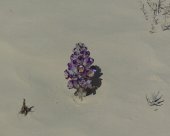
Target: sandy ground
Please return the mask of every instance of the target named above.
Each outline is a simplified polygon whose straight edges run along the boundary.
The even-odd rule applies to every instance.
[[[147,31],[149,26],[145,20],[139,6],[139,2],[135,0],[0,0],[0,136],[101,136],[170,136],[170,73],[170,40],[168,31],[151,34]],[[84,42],[88,47],[91,52],[91,56],[95,59],[95,64],[101,68],[102,72],[102,85],[97,91],[96,95],[91,95],[87,97],[81,102],[73,102],[73,95],[74,91],[68,90],[66,84],[63,73],[74,45],[76,42]],[[165,101],[163,106],[159,107],[157,111],[148,105],[145,98],[145,94],[150,94],[155,91],[160,91]],[[32,112],[25,116],[18,114],[21,107],[23,98],[26,98],[26,101],[29,106],[35,106]]]

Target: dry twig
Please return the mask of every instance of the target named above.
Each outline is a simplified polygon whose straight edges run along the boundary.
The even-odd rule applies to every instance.
[[[162,106],[164,101],[165,100],[160,100],[162,99],[162,95],[160,96],[159,96],[159,90],[157,93],[153,93],[151,97],[148,98],[146,94],[146,99],[149,105],[152,106]]]
[[[35,106],[27,107],[26,105],[26,101],[27,100],[23,99],[23,105],[19,113],[22,114],[26,115],[25,116],[30,112],[32,112],[32,108]]]

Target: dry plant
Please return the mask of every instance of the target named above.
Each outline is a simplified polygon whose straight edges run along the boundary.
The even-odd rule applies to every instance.
[[[146,99],[149,105],[152,106],[162,106],[164,101],[163,99],[162,101],[162,95],[158,95],[160,94],[159,90],[157,93],[153,93],[149,98],[146,94]]]
[[[155,33],[158,28],[160,27],[163,31],[168,30],[170,29],[170,0],[168,3],[167,0],[142,0],[140,1],[141,5],[141,9],[144,15],[146,20],[150,22],[151,26],[150,32],[153,33]]]
[[[27,105],[26,107],[26,101],[27,100],[23,99],[23,104],[21,109],[19,113],[22,114],[26,115],[25,116],[30,112],[32,112],[32,108],[35,106],[28,107]]]

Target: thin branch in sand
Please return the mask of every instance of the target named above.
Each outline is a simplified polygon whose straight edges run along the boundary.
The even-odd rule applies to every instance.
[[[148,97],[146,94],[146,99],[150,107],[151,106],[162,106],[164,101],[165,100],[161,100],[162,98],[162,94],[160,97],[159,94],[160,92],[159,91],[156,93],[154,93],[150,96],[152,97]]]
[[[30,107],[26,106],[26,101],[27,100],[23,99],[23,104],[21,109],[19,113],[22,114],[26,115],[25,116],[30,112],[32,112],[32,108],[34,108],[34,106],[33,106]]]

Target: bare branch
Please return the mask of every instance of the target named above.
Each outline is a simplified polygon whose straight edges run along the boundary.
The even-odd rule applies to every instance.
[[[146,94],[146,99],[147,101],[150,106],[162,106],[164,101],[165,100],[160,100],[162,99],[162,95],[160,96],[159,97],[159,92],[155,93],[153,93],[151,97],[148,98]]]
[[[32,108],[34,108],[34,106],[28,107],[26,105],[26,101],[27,100],[23,99],[23,105],[19,113],[22,114],[26,115],[25,116],[30,112],[32,112]]]

